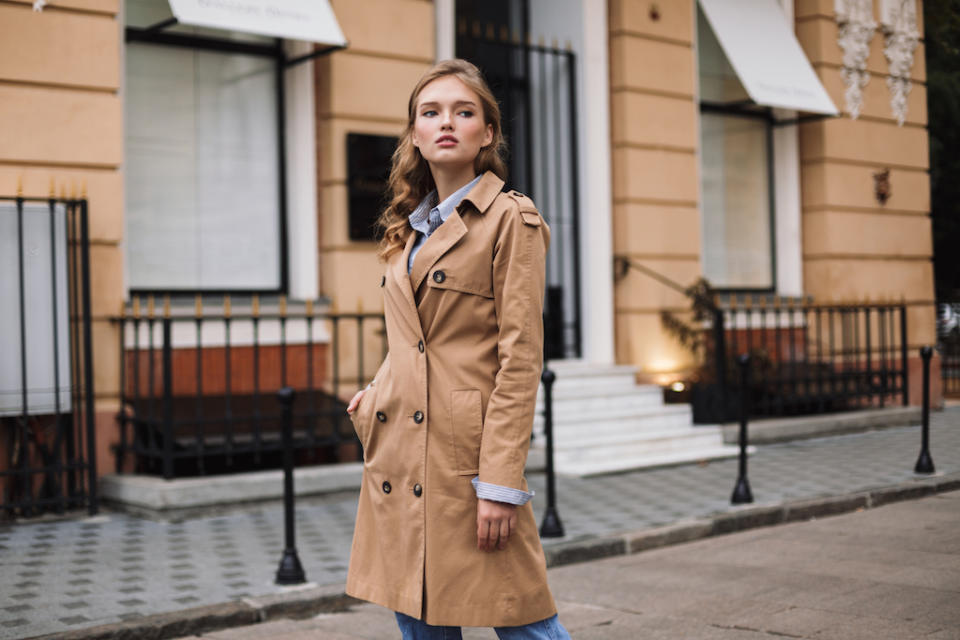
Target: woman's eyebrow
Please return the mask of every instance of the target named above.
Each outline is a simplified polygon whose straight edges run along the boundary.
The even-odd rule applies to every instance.
[[[462,106],[464,105],[469,106],[476,107],[475,103],[471,101],[467,100],[459,100],[454,102],[454,106]],[[421,109],[425,107],[436,107],[440,106],[440,103],[433,101],[425,102],[420,104]]]

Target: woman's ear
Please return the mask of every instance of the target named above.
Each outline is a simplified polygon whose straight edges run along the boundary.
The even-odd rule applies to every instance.
[[[493,129],[492,124],[487,123],[486,127],[486,131],[482,147],[487,147],[492,143],[493,139]]]

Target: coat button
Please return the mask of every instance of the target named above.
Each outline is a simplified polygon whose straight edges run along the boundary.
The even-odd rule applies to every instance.
[[[422,486],[419,484],[415,484],[413,488],[413,492],[416,497],[421,497],[422,493]]]
[[[383,287],[385,286],[385,275],[381,277],[381,282],[380,286]]]
[[[422,423],[424,418],[424,414],[420,411],[419,410],[414,413],[413,418],[416,423]]]
[[[384,481],[382,485],[382,489],[385,494],[389,494],[391,492],[392,488],[389,482],[388,481]]]
[[[377,411],[376,414],[378,421],[382,422],[386,422],[387,418],[386,414],[382,411]]]
[[[438,283],[442,283],[445,279],[445,274],[442,270],[438,270],[434,272],[433,277],[434,281]]]
[[[418,343],[418,349],[420,353],[423,353],[425,349],[425,346],[423,341],[421,339]]]

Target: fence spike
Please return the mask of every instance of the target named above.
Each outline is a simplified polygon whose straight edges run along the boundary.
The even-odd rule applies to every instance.
[[[76,181],[73,179],[71,179],[70,195],[70,199],[76,199],[77,192]]]
[[[121,320],[125,319],[126,317],[127,306],[126,301],[121,301],[120,304],[120,313],[119,313]]]
[[[732,293],[729,297],[729,303],[728,305],[731,311],[737,310],[739,297],[736,293]]]
[[[744,294],[744,307],[748,310],[752,309],[753,304],[754,300],[753,294]]]
[[[467,31],[467,22],[465,18],[461,17],[458,21],[458,31],[459,35],[465,35]]]
[[[148,317],[153,318],[155,313],[155,300],[152,294],[148,296],[147,303],[147,313]]]
[[[511,35],[513,44],[517,45],[521,44],[523,40],[521,34],[518,30],[514,30]]]
[[[485,35],[488,40],[495,40],[495,31],[493,23],[488,23],[486,26]]]
[[[559,42],[558,40],[555,36],[552,40],[552,45],[551,43],[552,48],[556,50],[557,49],[559,48]]]
[[[500,41],[504,43],[508,42],[510,37],[509,30],[506,25],[501,25],[499,33]]]
[[[23,196],[23,175],[22,173],[17,177],[16,195],[18,198]]]
[[[141,306],[140,299],[139,295],[134,295],[132,302],[132,311],[134,318],[139,318],[141,311]]]
[[[543,35],[540,35],[538,39],[538,45],[541,47],[545,47],[545,39]]]
[[[231,315],[231,299],[229,294],[225,294],[223,302],[224,310],[224,316],[228,319]]]
[[[565,44],[565,48],[568,53],[572,53],[573,51],[573,46],[572,41],[568,39]]]
[[[260,310],[260,303],[258,294],[254,294],[252,298],[252,302],[251,307],[252,315],[255,317],[259,316]]]
[[[202,295],[198,293],[199,294],[195,294],[195,307],[194,311],[197,318],[202,318],[203,314],[203,308]]]
[[[358,297],[357,302],[357,313],[362,315],[363,311],[363,301],[361,297]]]
[[[314,303],[312,299],[307,299],[305,302],[305,312],[307,316],[314,316]]]
[[[285,295],[281,295],[279,299],[279,312],[281,316],[287,316],[287,299]]]
[[[56,195],[56,187],[55,180],[53,176],[50,177],[49,198],[54,199]]]
[[[67,194],[66,189],[66,185],[65,183],[61,183],[60,188],[60,198],[64,200],[66,199]]]
[[[479,21],[475,20],[472,23],[472,33],[475,38],[479,38],[481,35],[481,26]]]
[[[171,314],[171,310],[170,297],[168,293],[163,296],[163,314],[164,318],[169,318]]]
[[[84,179],[81,179],[81,199],[86,199],[87,197],[87,185],[85,177]]]

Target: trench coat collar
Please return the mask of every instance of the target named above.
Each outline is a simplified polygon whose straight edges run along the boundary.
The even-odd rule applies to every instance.
[[[479,181],[466,195],[456,209],[458,213],[463,213],[467,203],[471,203],[478,213],[482,213],[486,211],[493,202],[496,197],[501,191],[505,183],[497,175],[490,171],[486,171],[481,177]]]
[[[417,238],[417,233],[413,232],[408,235],[406,243],[401,255],[392,257],[388,270],[404,300],[405,304],[400,315],[413,331],[422,339],[423,334],[415,299],[411,285],[411,281],[407,271],[409,256]]]

